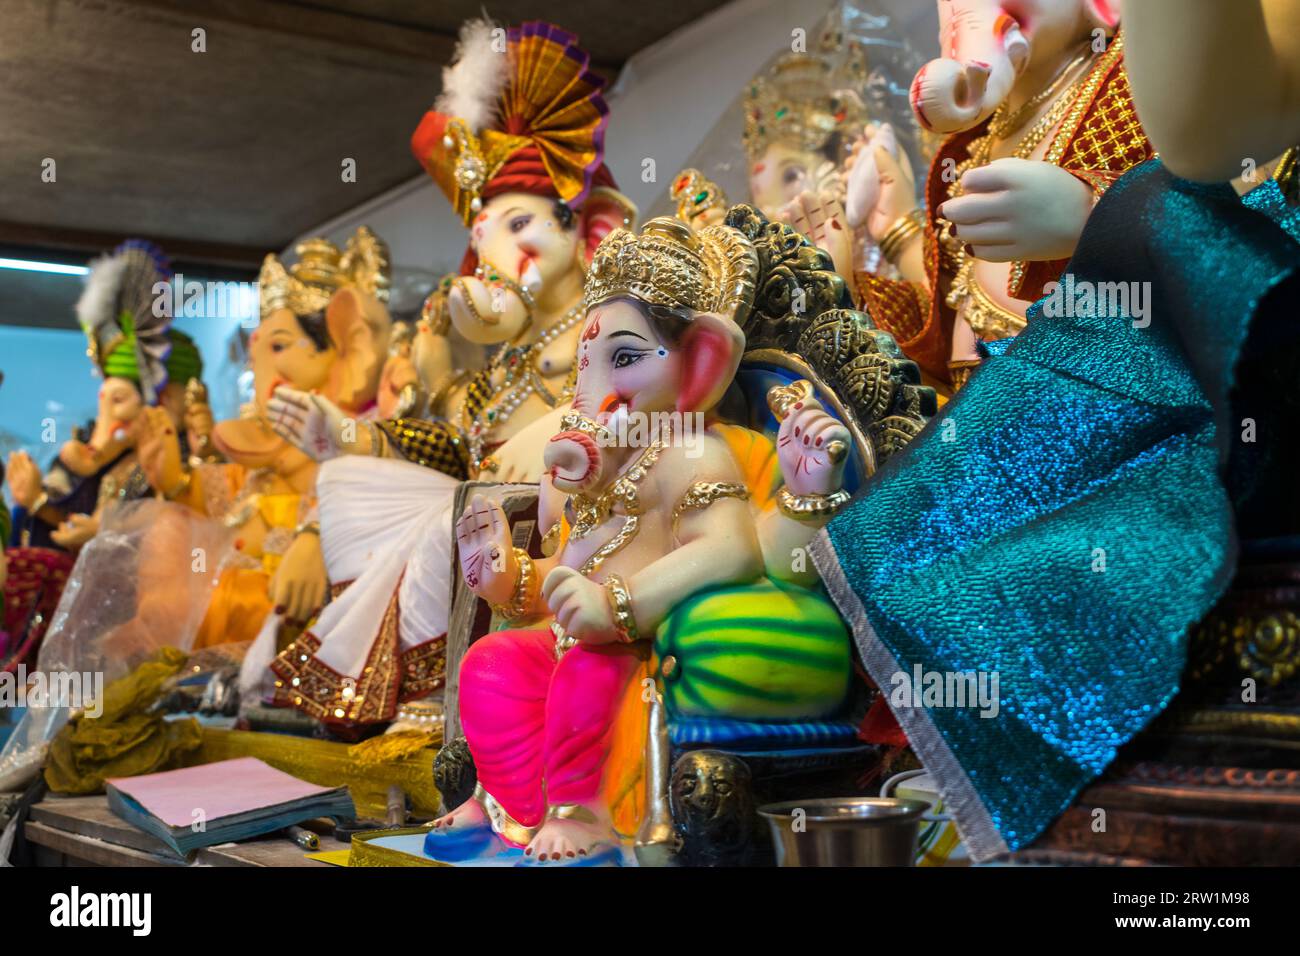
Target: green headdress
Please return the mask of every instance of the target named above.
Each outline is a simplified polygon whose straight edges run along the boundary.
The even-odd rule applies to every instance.
[[[88,338],[88,354],[104,377],[120,377],[136,382],[146,402],[155,405],[164,386],[171,380],[183,384],[202,375],[202,358],[192,338],[171,328],[170,309],[154,307],[157,302],[170,303],[172,274],[168,260],[159,248],[143,240],[128,240],[108,255],[93,261],[86,287],[77,304],[77,316]]]

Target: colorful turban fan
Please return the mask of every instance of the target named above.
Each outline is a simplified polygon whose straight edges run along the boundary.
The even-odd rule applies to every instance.
[[[505,30],[486,20],[473,20],[463,26],[454,63],[443,71],[443,90],[433,109],[426,113],[411,139],[413,154],[439,186],[467,225],[486,200],[505,192],[517,191],[555,197],[576,209],[594,186],[613,186],[614,181],[603,161],[608,108],[600,92],[605,81],[588,69],[590,56],[577,45],[577,37],[551,24],[536,20]]]

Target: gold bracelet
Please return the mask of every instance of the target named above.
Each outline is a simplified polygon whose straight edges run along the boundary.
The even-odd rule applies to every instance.
[[[514,548],[513,552],[519,565],[520,572],[509,604],[502,605],[490,604],[493,614],[508,622],[518,621],[530,615],[536,601],[537,577],[534,562],[530,555],[522,548]]]
[[[612,610],[615,629],[620,642],[630,644],[640,639],[631,605],[631,596],[622,578],[615,574],[609,574],[604,586]]]
[[[921,233],[925,227],[924,211],[918,207],[898,218],[889,228],[878,244],[884,258],[892,263],[914,236]]]
[[[828,495],[814,494],[796,495],[791,492],[786,485],[782,485],[777,494],[777,503],[781,512],[791,519],[802,522],[816,521],[834,516],[852,500],[850,494],[842,488]]]
[[[320,528],[319,521],[310,521],[299,524],[294,531],[294,538],[305,533],[314,534],[319,538],[321,533]]]
[[[370,456],[381,458],[386,457],[385,453],[386,447],[386,435],[382,427],[376,421],[368,421],[364,423],[369,431],[371,438]]]

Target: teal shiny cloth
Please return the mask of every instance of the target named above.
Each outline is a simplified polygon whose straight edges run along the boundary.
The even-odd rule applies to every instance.
[[[982,861],[1031,842],[1175,695],[1184,663],[1187,630],[1219,599],[1234,574],[1237,550],[1234,512],[1254,511],[1260,523],[1297,524],[1278,510],[1275,452],[1281,435],[1295,424],[1295,284],[1300,248],[1273,220],[1242,203],[1231,189],[1177,181],[1156,160],[1128,173],[1098,204],[1062,283],[1136,282],[1150,298],[1147,318],[1135,321],[1134,298],[1126,311],[1084,306],[1074,315],[1047,317],[1037,302],[1024,333],[988,360],[909,448],[894,457],[819,538],[813,555],[834,598],[853,628],[864,663],[882,689],[921,760],[934,775],[973,857]],[[971,673],[997,678],[997,714],[969,699],[908,695],[900,677]],[[1236,370],[1247,365],[1269,369],[1234,389]],[[1258,441],[1242,442],[1245,416],[1253,417]],[[1251,352],[1247,334],[1269,341],[1268,352]]]

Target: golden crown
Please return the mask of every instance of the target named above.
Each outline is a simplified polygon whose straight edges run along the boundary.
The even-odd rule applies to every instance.
[[[677,202],[677,217],[689,224],[712,210],[719,210],[724,213],[730,204],[724,191],[715,183],[704,176],[698,169],[686,168],[681,171],[674,180],[670,188],[670,197]]]
[[[367,227],[362,226],[350,237],[342,250],[331,241],[318,237],[305,240],[295,247],[297,261],[287,269],[275,254],[266,255],[258,278],[261,316],[285,307],[301,316],[323,311],[336,291],[345,286],[355,286],[386,303],[390,279],[388,246]]]
[[[746,91],[744,108],[745,122],[743,141],[750,160],[760,157],[772,142],[781,142],[809,152],[821,152],[834,133],[845,128],[858,129],[867,121],[866,111],[860,99],[847,90],[836,90],[836,70],[830,56],[816,53],[791,53],[779,58],[765,74],[755,77]]]
[[[733,316],[741,324],[752,305],[759,264],[754,247],[740,232],[724,225],[712,225],[696,233],[675,217],[659,217],[646,222],[639,236],[625,229],[615,229],[602,240],[591,262],[585,290],[588,307],[618,296],[629,295],[650,304]]]

